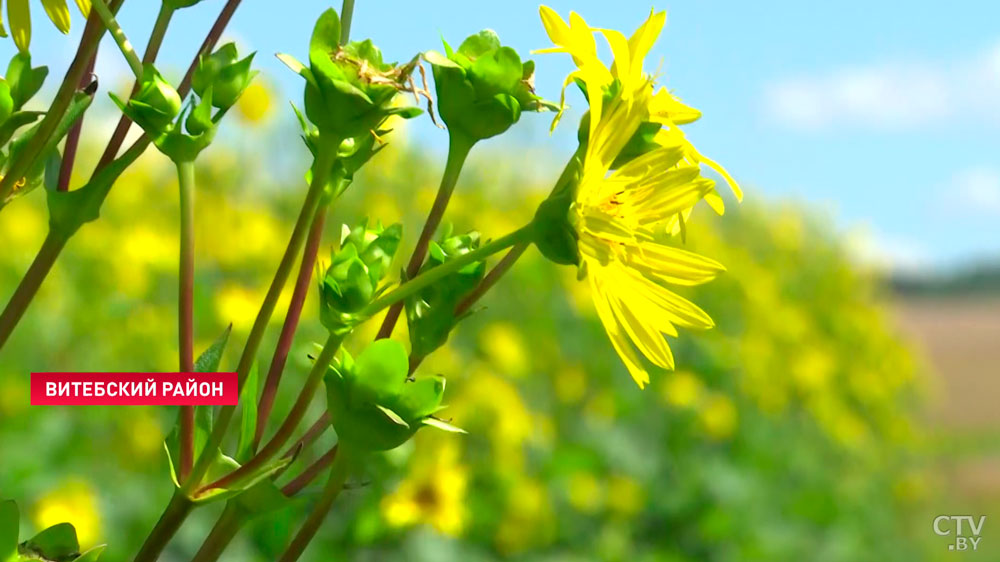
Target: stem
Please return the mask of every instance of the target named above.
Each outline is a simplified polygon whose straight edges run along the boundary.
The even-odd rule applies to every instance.
[[[308,407],[328,368],[343,340],[344,335],[331,333],[308,375],[296,401],[288,415],[276,433],[257,454],[236,470],[201,488],[197,491],[197,495],[214,488],[224,488],[240,482],[243,479],[251,476],[271,459],[279,453],[281,448],[285,445],[304,416]]]
[[[350,457],[347,451],[341,450],[334,460],[331,469],[330,478],[319,500],[300,529],[279,560],[279,562],[293,562],[299,559],[304,550],[315,535],[343,487],[349,473]]]
[[[350,34],[355,0],[343,0],[340,19],[341,25],[341,33],[340,44],[344,45],[348,43]]]
[[[141,79],[143,72],[143,66],[138,56],[121,27],[116,20],[114,15],[108,7],[104,0],[93,0],[91,5],[101,19],[104,25],[110,32],[137,80]]]
[[[218,559],[247,520],[237,506],[231,500],[226,503],[225,508],[199,550],[193,558],[191,562],[213,562]]]
[[[8,172],[0,181],[0,201],[6,200],[16,182],[23,178],[39,156],[60,123],[71,102],[77,85],[80,81],[92,57],[96,51],[99,40],[104,31],[104,27],[96,13],[92,13],[88,19],[76,54],[48,110],[40,123],[36,132],[25,146],[19,158],[13,162]],[[117,9],[123,0],[118,0],[113,9]]]
[[[250,333],[237,369],[239,384],[241,388],[253,363],[263,335],[294,262],[302,247],[308,220],[314,215],[331,169],[340,142],[335,139],[321,139],[313,167],[313,178],[308,192],[287,247]],[[185,486],[186,490],[190,491],[197,487],[212,461],[214,452],[221,444],[235,411],[235,406],[223,406],[220,410],[209,438],[197,461]]]
[[[369,317],[389,306],[401,302],[411,295],[449,275],[471,263],[482,260],[502,250],[523,243],[529,243],[534,233],[533,223],[524,226],[473,251],[459,256],[440,265],[430,269],[406,282],[395,289],[372,302],[358,314],[362,317]]]
[[[68,191],[83,125],[84,115],[81,115],[73,125],[66,137],[61,165],[57,183],[56,191]],[[90,84],[92,79],[97,56],[97,49],[91,57],[85,70],[78,84],[78,89],[84,88]]]
[[[303,489],[316,478],[322,470],[329,466],[334,460],[337,454],[338,449],[338,445],[334,445],[333,447],[308,467],[297,477],[281,488],[282,493],[287,497],[291,497],[295,495]]]
[[[486,276],[458,305],[455,310],[454,314],[456,318],[463,315],[487,292],[499,281],[501,277],[507,273],[528,248],[529,244],[524,241],[514,246],[489,272]]]
[[[0,349],[2,349],[50,270],[67,240],[50,232],[45,238],[41,247],[34,260],[22,279],[7,305],[0,316]]]
[[[155,526],[146,539],[136,556],[133,562],[152,562],[158,559],[166,545],[179,528],[195,505],[181,493],[177,490],[172,497],[167,507]]]
[[[429,244],[442,219],[451,197],[463,166],[474,143],[463,136],[451,132],[449,139],[449,150],[446,165],[435,200],[429,213],[406,269],[406,277],[411,280],[418,272],[425,258]],[[402,302],[390,308],[375,339],[380,339],[390,337],[403,307]]]
[[[195,166],[193,161],[176,163],[179,187],[180,215],[179,288],[178,320],[179,330],[179,371],[184,372],[194,372],[193,344],[194,237]],[[195,411],[193,406],[185,405],[181,407],[180,430],[180,447],[179,477],[182,482],[190,472],[193,464]]]
[[[252,449],[256,451],[262,439],[281,378],[301,315],[302,309],[309,290],[314,266],[323,234],[328,205],[324,200],[317,208],[312,219],[312,224],[289,306],[258,405],[258,415]]]

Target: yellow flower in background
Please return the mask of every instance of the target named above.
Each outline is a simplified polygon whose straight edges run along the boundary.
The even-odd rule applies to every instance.
[[[589,514],[595,513],[603,507],[605,493],[600,481],[591,472],[580,471],[573,474],[567,482],[567,490],[569,503],[578,511]]]
[[[72,480],[42,496],[34,506],[33,519],[36,528],[43,529],[61,523],[69,522],[75,527],[79,543],[85,549],[93,545],[99,539],[100,527],[100,515],[95,494],[90,484],[82,480]]]
[[[665,13],[653,13],[630,38],[614,30],[600,30],[614,53],[614,63],[609,70],[597,56],[592,32],[583,19],[573,13],[569,26],[552,9],[543,6],[540,13],[548,34],[557,47],[549,51],[570,52],[579,68],[567,77],[566,85],[577,79],[583,83],[590,102],[589,122],[581,174],[570,211],[583,267],[588,276],[595,306],[615,349],[640,388],[650,381],[648,372],[636,349],[656,366],[672,370],[675,361],[664,335],[677,336],[676,325],[699,330],[715,326],[708,314],[664,285],[694,286],[710,281],[725,268],[715,261],[664,243],[673,232],[684,231],[684,222],[694,205],[714,192],[714,182],[701,176],[699,162],[723,170],[696,152],[677,127],[677,122],[689,122],[697,118],[697,112],[679,103],[665,90],[654,93],[654,79],[643,72],[642,63],[664,25]],[[656,147],[613,169],[614,164],[642,124],[652,122],[662,126],[655,138]],[[723,211],[720,199],[709,202],[718,213]],[[740,197],[734,181],[729,183]]]
[[[215,302],[217,317],[223,323],[232,323],[234,328],[238,330],[248,328],[254,321],[259,310],[261,300],[257,294],[246,288],[238,285],[231,284],[220,288]]]
[[[273,94],[270,87],[259,78],[251,82],[237,101],[236,108],[239,116],[245,121],[250,124],[260,124],[267,120],[272,113],[273,103]]]
[[[31,20],[29,0],[6,0],[6,10],[13,39],[19,51],[27,52],[30,44],[31,34]],[[40,0],[47,15],[60,32],[65,34],[69,32],[71,23],[69,10],[66,0]],[[88,17],[91,4],[90,0],[76,0],[76,4],[83,14],[84,18]],[[3,23],[2,15],[0,15],[0,37],[7,37],[8,35]]]
[[[463,530],[466,516],[464,503],[468,478],[466,470],[459,462],[459,450],[454,439],[439,439],[433,450],[423,451],[416,462],[424,464],[418,464],[396,490],[382,499],[381,510],[387,522],[392,526],[403,527],[424,523],[430,525],[443,534],[457,537]]]
[[[712,439],[721,440],[731,437],[737,427],[738,417],[736,407],[728,397],[720,394],[711,397],[702,405],[698,414],[700,422],[706,434]]]
[[[609,509],[620,516],[627,517],[634,516],[642,510],[645,500],[644,493],[641,484],[634,478],[623,475],[612,475],[607,482],[608,491],[607,496]]]
[[[480,334],[480,341],[485,353],[493,364],[497,365],[508,375],[516,377],[521,376],[528,370],[530,359],[524,340],[517,328],[511,324],[498,322],[486,326]]]
[[[688,371],[677,371],[668,377],[665,384],[661,385],[661,395],[666,403],[678,407],[690,407],[696,404],[701,398],[704,390],[701,381],[695,375]]]

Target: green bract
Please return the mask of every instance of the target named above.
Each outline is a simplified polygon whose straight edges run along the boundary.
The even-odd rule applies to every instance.
[[[48,73],[48,68],[44,66],[32,68],[30,55],[25,52],[20,52],[11,59],[7,69],[6,79],[10,88],[14,111],[19,111],[40,89]]]
[[[125,103],[113,93],[108,93],[113,100],[129,118],[141,127],[154,139],[170,131],[174,120],[180,112],[182,104],[181,98],[176,90],[162,76],[152,64],[146,64],[143,69],[143,73],[138,92]]]
[[[424,357],[446,343],[450,332],[461,318],[456,318],[454,312],[463,297],[476,287],[485,275],[486,265],[483,261],[471,263],[418,292],[406,300],[406,311],[411,347],[411,354],[415,357]],[[420,270],[419,274],[476,249],[480,246],[480,235],[474,231],[463,235],[453,236],[445,235],[441,242],[431,242],[427,261]]]
[[[11,93],[11,89],[6,79],[0,78],[0,124],[3,124],[12,115],[14,108],[14,102]]]
[[[533,223],[534,234],[533,241],[541,253],[550,260],[556,263],[566,265],[578,265],[580,261],[577,230],[571,222],[571,211],[574,204],[582,170],[582,162],[579,155],[582,151],[582,146],[576,155],[572,158],[560,177],[548,198],[539,205]]]
[[[368,229],[365,221],[353,229],[348,229],[345,224],[339,251],[332,252],[330,265],[320,280],[321,311],[320,315],[323,325],[333,333],[348,330],[361,319],[354,317],[380,293],[379,283],[387,271],[401,239],[402,225],[397,223],[383,229],[380,223],[373,229]]]
[[[358,137],[375,129],[390,115],[412,118],[420,114],[421,109],[413,107],[394,107],[392,101],[400,91],[408,89],[408,82],[417,60],[402,66],[383,62],[380,50],[369,40],[340,45],[340,20],[335,10],[329,8],[319,18],[314,28],[309,47],[309,68],[288,55],[279,55],[279,59],[306,79],[305,98],[305,114],[321,133],[338,138]]]
[[[99,545],[81,554],[75,528],[69,523],[61,523],[45,529],[29,539],[19,543],[19,509],[13,500],[0,501],[0,562],[54,561],[59,562],[96,562],[105,549],[105,545]]]
[[[212,90],[211,103],[214,107],[221,109],[227,109],[235,104],[252,79],[258,73],[250,68],[255,52],[240,60],[235,43],[227,43],[208,56],[200,57],[198,66],[192,77],[192,88],[199,97],[206,98],[206,91]]]
[[[346,351],[342,351],[338,362],[328,370],[325,380],[331,421],[340,442],[353,450],[368,451],[380,451],[392,449],[404,443],[424,424],[450,431],[463,431],[431,416],[440,409],[446,379],[439,376],[414,379],[408,378],[408,361],[406,351],[399,342],[383,338],[372,343],[354,360]]]
[[[531,60],[523,62],[515,50],[501,45],[499,38],[493,30],[485,30],[467,38],[456,52],[444,41],[445,55],[432,51],[425,53],[424,58],[432,65],[440,115],[451,131],[461,133],[473,142],[501,134],[518,121],[522,111],[541,111],[556,107],[534,94],[533,85],[534,64]]]

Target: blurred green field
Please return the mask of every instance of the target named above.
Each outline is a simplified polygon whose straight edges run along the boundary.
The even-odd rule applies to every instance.
[[[974,426],[944,423],[971,411],[960,403],[941,413],[933,398],[941,383],[927,366],[949,366],[948,377],[966,367],[934,333],[935,317],[892,299],[876,276],[854,265],[824,219],[792,206],[756,202],[752,201],[718,219],[704,207],[695,211],[688,234],[688,247],[724,263],[729,271],[714,283],[685,293],[712,315],[718,328],[706,333],[683,333],[674,347],[679,371],[655,374],[647,390],[637,389],[611,348],[575,271],[547,263],[532,250],[423,369],[448,375],[447,414],[470,435],[428,434],[379,458],[363,481],[342,496],[305,560],[489,561],[901,561],[952,559],[929,522],[942,510],[972,511],[996,498],[996,477],[989,471],[986,487],[961,488],[969,479],[942,459],[979,459],[991,442],[989,418]],[[77,526],[83,546],[107,541],[106,562],[125,560],[134,553],[172,492],[161,442],[177,412],[167,408],[28,407],[28,372],[50,370],[175,370],[176,182],[164,159],[150,153],[115,186],[99,222],[87,226],[69,246],[0,358],[0,497],[18,499],[28,528],[69,520]],[[261,162],[250,147],[236,154],[213,148],[198,172],[196,334],[202,350],[232,321],[235,331],[222,368],[231,368],[285,243],[305,185],[295,180],[302,161]],[[406,255],[433,195],[441,164],[402,141],[379,155],[333,209],[326,244],[335,244],[340,224],[365,218],[404,222]],[[476,228],[489,238],[524,222],[548,187],[529,172],[546,166],[509,167],[510,155],[483,151],[464,174],[448,217],[458,231]],[[37,193],[0,214],[0,296],[7,299],[46,230],[43,194]],[[228,550],[225,561],[273,560],[310,507],[307,496],[286,510],[255,521]],[[307,369],[306,351],[323,336],[311,293],[276,410],[279,420]],[[163,559],[188,560],[206,534],[219,509],[209,507],[191,517]],[[356,352],[371,338],[378,324],[370,321],[347,347]],[[331,431],[296,464],[299,468],[335,442]],[[914,352],[910,340],[937,342],[941,349]],[[989,410],[985,391],[969,393]],[[987,521],[985,542],[997,558]],[[282,303],[268,341],[276,336]]]

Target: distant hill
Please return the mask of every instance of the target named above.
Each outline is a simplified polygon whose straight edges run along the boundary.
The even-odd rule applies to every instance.
[[[905,296],[933,296],[1000,295],[1000,263],[977,264],[947,273],[922,275],[914,274],[895,274],[889,279],[890,286],[895,293]]]

